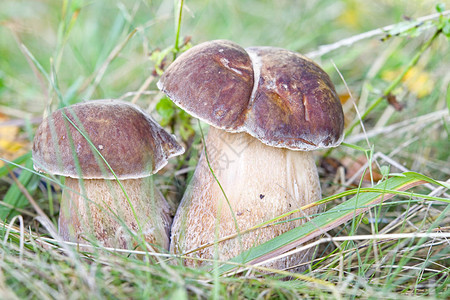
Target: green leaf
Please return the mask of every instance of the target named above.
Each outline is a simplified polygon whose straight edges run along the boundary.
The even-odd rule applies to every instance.
[[[187,113],[184,110],[180,109],[178,115],[181,124],[180,125],[180,134],[183,140],[186,141],[192,136],[195,134],[195,130],[193,128],[191,123],[192,117]]]
[[[389,166],[387,166],[383,165],[382,167],[381,165],[380,172],[383,176],[384,177],[388,176],[389,174],[389,170],[390,170]]]
[[[156,108],[156,110],[158,114],[162,117],[161,126],[165,126],[170,122],[173,117],[175,113],[175,109],[173,104],[171,100],[166,97],[164,97],[157,103]]]
[[[450,37],[450,18],[449,18],[445,20],[443,25],[442,30],[443,34],[447,36],[449,39]]]
[[[343,224],[348,221],[366,211],[372,206],[377,204],[392,197],[394,195],[388,191],[403,191],[427,182],[442,185],[441,183],[421,174],[410,172],[406,172],[397,175],[375,185],[373,189],[378,189],[381,191],[375,192],[360,193],[345,202],[330,209],[326,212],[314,218],[310,221],[262,244],[248,250],[230,260],[230,262],[245,264],[250,263],[254,264],[265,260],[269,257],[276,256],[296,247],[318,236],[324,232]],[[220,273],[224,273],[234,269],[236,265],[226,264],[219,268]]]
[[[156,50],[152,52],[149,58],[152,63],[153,61],[154,67],[156,72],[159,76],[162,75],[163,71],[161,67],[161,66],[163,62],[166,58],[168,54],[173,52],[173,48],[172,47],[168,47],[168,48],[161,50]]]
[[[435,8],[436,8],[436,11],[440,13],[444,12],[445,10],[445,4],[443,3],[438,3]]]
[[[188,124],[182,123],[180,127],[180,135],[182,139],[182,140],[187,141],[191,135],[192,136],[195,133],[190,124]]]

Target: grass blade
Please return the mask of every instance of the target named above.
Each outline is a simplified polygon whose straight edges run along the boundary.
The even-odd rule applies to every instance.
[[[30,159],[31,159],[31,151],[29,151],[29,152],[19,157],[12,161],[15,165],[6,163],[6,165],[0,168],[0,177],[3,177],[10,173],[8,172],[11,171],[18,167],[16,166],[19,165]]]
[[[19,208],[23,208],[27,207],[29,203],[28,201],[21,191],[18,186],[14,182],[9,188],[4,197],[3,202],[7,203],[14,207]],[[30,193],[34,193],[39,183],[40,179],[36,174],[22,170],[18,179],[21,183]],[[0,206],[0,219],[5,220],[17,214],[18,212],[11,208],[4,206]],[[33,163],[31,159],[28,159],[26,163],[26,168],[32,168]],[[27,154],[18,159],[26,158]]]
[[[356,216],[368,210],[370,206],[379,203],[392,197],[393,193],[383,192],[369,192],[355,195],[355,196],[341,204],[332,208],[325,214],[320,215],[308,222],[281,235],[267,242],[250,249],[230,260],[232,262],[244,264],[252,263],[253,264],[266,260],[268,258],[281,254],[306,242],[350,220]],[[442,185],[441,183],[418,173],[410,172],[405,172],[389,179],[374,186],[382,191],[391,190],[403,191],[427,182]],[[223,274],[235,268],[233,265],[224,265],[219,268],[219,272]]]

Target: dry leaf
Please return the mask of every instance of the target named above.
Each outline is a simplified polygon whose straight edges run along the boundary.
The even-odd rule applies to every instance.
[[[26,153],[27,151],[27,145],[28,145],[27,141],[20,137],[20,132],[19,127],[9,125],[5,126],[1,126],[1,123],[7,121],[8,117],[0,113],[0,157],[9,160],[13,160],[18,157]],[[4,165],[4,161],[0,161],[0,167]]]
[[[341,164],[345,167],[346,171],[346,178],[347,180],[353,177],[357,173],[361,171],[367,162],[367,158],[364,156],[360,156],[356,158],[346,156],[341,160]],[[376,182],[382,179],[382,176],[378,168],[374,162],[372,165],[372,171],[373,181]],[[363,181],[370,182],[371,180],[369,169],[367,169],[364,175]],[[360,183],[362,172],[361,175],[357,176],[353,182],[356,185]]]
[[[403,104],[397,101],[396,96],[390,93],[389,93],[386,98],[389,104],[397,111],[401,111],[403,108]]]

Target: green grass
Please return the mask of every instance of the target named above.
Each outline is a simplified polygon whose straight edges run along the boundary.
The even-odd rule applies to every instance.
[[[436,13],[437,1],[255,1],[199,1],[185,1],[179,31],[177,1],[30,1],[5,0],[0,4],[0,116],[4,117],[0,129],[11,123],[20,129],[13,141],[8,140],[0,130],[0,159],[16,163],[0,169],[1,218],[0,237],[0,299],[71,299],[250,298],[362,298],[399,299],[417,297],[447,299],[450,295],[448,180],[450,176],[449,150],[450,64],[449,39],[438,30],[438,19],[421,22],[415,27],[404,26],[405,16],[414,19]],[[178,33],[182,52],[185,37],[191,37],[189,46],[213,39],[230,39],[243,46],[264,45],[280,47],[312,55],[322,45],[334,43],[389,24],[397,24],[390,32],[359,40],[313,58],[329,73],[341,98],[346,100],[350,92],[363,120],[366,135],[361,126],[351,98],[344,103],[347,133],[345,146],[317,153],[323,195],[327,201],[327,211],[316,217],[335,225],[315,246],[316,255],[310,271],[303,274],[293,274],[288,281],[284,272],[237,264],[248,271],[236,274],[231,264],[216,262],[220,269],[191,269],[170,263],[179,259],[132,253],[112,253],[96,246],[91,253],[79,253],[76,248],[54,239],[48,229],[57,225],[62,182],[58,179],[33,173],[30,154],[19,156],[31,149],[32,137],[41,117],[60,107],[88,99],[115,98],[136,102],[181,139],[188,151],[178,159],[172,159],[164,173],[155,175],[155,181],[173,206],[180,200],[201,149],[201,139],[196,120],[177,110],[158,93],[155,80],[146,82],[165,57],[165,67],[172,61]],[[378,205],[365,190],[374,187],[378,176],[411,171],[432,183],[400,193],[394,177],[384,182],[386,186],[368,192],[395,193],[393,197]],[[289,233],[253,250],[252,255],[273,256],[273,251],[288,242],[296,241],[308,231],[306,226]],[[338,225],[336,219],[362,203],[350,202],[367,198],[365,213]],[[4,148],[4,142],[24,142],[20,154]],[[348,178],[359,170],[373,176],[361,181]],[[394,96],[404,109],[396,111],[385,99]],[[332,165],[324,156],[347,166],[347,177],[342,175],[343,167]],[[352,169],[347,161],[362,159],[363,163]],[[334,207],[346,207],[347,211],[335,215]],[[416,237],[414,233],[431,233],[432,237]],[[17,183],[10,173],[21,170]],[[369,160],[374,163],[370,169],[362,165]]]

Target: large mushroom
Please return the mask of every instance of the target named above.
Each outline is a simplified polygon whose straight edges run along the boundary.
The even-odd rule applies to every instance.
[[[202,153],[196,169],[175,216],[172,228],[170,251],[174,253],[186,253],[202,245],[241,231],[321,199],[321,192],[317,170],[311,150],[338,146],[342,140],[344,121],[342,107],[329,76],[316,64],[304,56],[283,49],[267,47],[256,47],[244,49],[230,41],[218,40],[198,45],[185,52],[169,66],[157,85],[172,101],[192,115],[211,125],[205,142],[209,161],[217,180],[209,168],[206,155]],[[289,216],[294,220],[251,232],[219,244],[219,259],[226,260],[253,246],[260,244],[306,222],[305,216],[317,212],[317,207]],[[276,261],[271,266],[277,268],[292,267],[310,260],[311,253],[305,252]],[[214,247],[208,247],[194,253],[197,257],[210,259],[214,257]],[[194,260],[186,260],[187,265],[202,264]]]
[[[132,235],[142,237],[156,250],[168,249],[170,228],[172,221],[168,204],[163,196],[155,186],[151,176],[167,164],[168,158],[181,154],[184,150],[171,135],[166,132],[143,111],[135,105],[117,100],[95,100],[57,110],[42,122],[36,133],[32,150],[35,170],[66,177],[61,203],[59,222],[59,232],[64,240],[80,242],[95,239],[104,247],[134,248],[139,240],[133,239]]]

